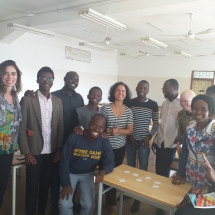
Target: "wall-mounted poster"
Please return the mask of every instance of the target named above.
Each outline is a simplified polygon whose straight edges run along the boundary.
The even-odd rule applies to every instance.
[[[86,51],[70,47],[66,46],[65,49],[65,58],[68,59],[79,61],[90,63],[91,59],[91,53],[88,51]]]

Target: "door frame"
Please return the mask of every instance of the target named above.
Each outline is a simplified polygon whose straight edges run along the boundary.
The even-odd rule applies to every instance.
[[[192,81],[195,80],[211,81],[213,80],[213,84],[214,84],[214,80],[215,76],[214,78],[215,74],[215,71],[209,71],[197,70],[193,70],[191,74],[190,91],[191,89],[192,91]],[[195,71],[204,72],[214,72],[214,74],[213,79],[203,78],[193,78],[194,73]]]

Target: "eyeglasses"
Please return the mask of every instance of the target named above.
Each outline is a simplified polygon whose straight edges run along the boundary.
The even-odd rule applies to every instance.
[[[40,80],[44,81],[53,82],[55,80],[53,78],[39,77]]]
[[[167,90],[171,88],[172,87],[163,87],[165,88],[161,88],[161,90]]]

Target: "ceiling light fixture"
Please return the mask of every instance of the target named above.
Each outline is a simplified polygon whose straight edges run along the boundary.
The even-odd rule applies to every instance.
[[[175,51],[174,54],[176,55],[180,55],[186,58],[189,58],[193,56],[189,54],[181,51]]]
[[[36,15],[35,13],[28,13],[26,14],[28,17],[32,17]]]
[[[126,30],[126,26],[118,22],[111,18],[100,13],[89,8],[87,11],[80,12],[79,15],[88,19],[95,22],[105,26],[114,30]]]
[[[80,41],[79,46],[85,46],[85,47],[97,50],[102,51],[106,51],[108,50],[97,46],[92,45],[88,43],[82,42],[81,43]]]
[[[164,49],[168,47],[169,46],[161,42],[150,37],[150,27],[156,28],[157,29],[162,32],[162,29],[159,27],[151,23],[147,23],[149,27],[148,33],[148,37],[143,37],[140,39],[141,41],[142,42],[157,48],[161,48]]]
[[[30,33],[36,34],[48,37],[54,37],[54,35],[52,34],[50,34],[38,29],[26,26],[14,23],[10,23],[7,25],[7,29],[8,28],[16,30],[21,30],[26,31]]]
[[[193,56],[180,50],[179,51],[175,51],[174,54],[176,55],[180,55],[186,58],[189,58]],[[183,40],[178,41],[181,43],[179,44],[185,43],[183,44],[188,45],[190,44]]]
[[[125,53],[120,53],[121,56],[125,56],[131,58],[136,58],[136,56],[134,55],[129,54]]]
[[[168,47],[169,46],[165,44],[150,37],[144,37],[140,39],[142,42],[155,47],[157,48],[161,48],[164,49]]]

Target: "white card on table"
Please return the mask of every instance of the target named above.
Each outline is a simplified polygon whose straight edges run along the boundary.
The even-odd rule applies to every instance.
[[[140,174],[135,173],[132,175],[137,176]]]
[[[158,185],[154,185],[151,187],[155,188],[159,188],[159,186]]]
[[[157,181],[155,181],[155,184],[161,184],[161,182]]]
[[[124,173],[130,173],[130,171],[126,170],[125,169]]]
[[[119,179],[120,182],[126,182],[125,179]]]
[[[137,182],[142,182],[142,179],[136,179]]]
[[[148,177],[144,177],[149,180],[150,179],[152,178],[150,176],[146,176]]]

